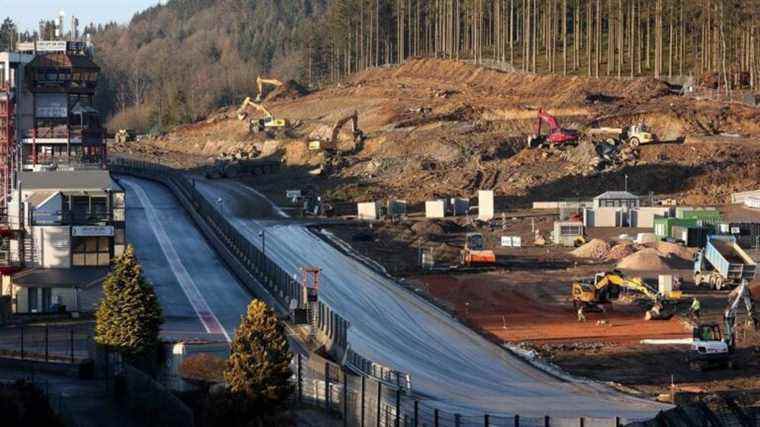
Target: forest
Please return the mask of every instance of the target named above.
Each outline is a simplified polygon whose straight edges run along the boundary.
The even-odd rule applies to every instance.
[[[261,73],[281,80],[294,78],[315,88],[366,68],[399,63],[410,57],[441,57],[465,60],[509,71],[620,78],[643,76],[672,79],[687,75],[724,92],[739,88],[754,88],[758,78],[758,19],[760,0],[215,0],[169,0],[165,5],[152,7],[135,15],[127,25],[88,26],[96,47],[96,59],[103,70],[97,106],[111,118],[112,127],[130,127],[145,131],[160,131],[177,124],[201,119],[218,107],[234,104],[255,92],[255,77]]]

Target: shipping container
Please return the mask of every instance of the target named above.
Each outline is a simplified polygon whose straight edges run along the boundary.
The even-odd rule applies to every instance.
[[[672,226],[695,227],[699,225],[697,219],[689,219],[669,218],[659,217],[660,216],[654,218],[654,232],[656,236],[662,239],[663,238],[671,237],[672,233]]]
[[[688,247],[698,247],[700,248],[705,246],[707,241],[707,237],[709,234],[713,234],[713,228],[707,227],[692,227],[675,225],[671,227],[671,236],[672,238],[682,242]]]
[[[734,235],[751,236],[760,236],[760,223],[735,222],[733,223],[729,223],[729,232]]]
[[[682,219],[695,219],[704,223],[716,223],[722,221],[722,217],[719,211],[712,209],[705,209],[695,210],[697,209],[683,212]]]
[[[675,214],[676,218],[685,219],[692,218],[694,214],[698,216],[705,212],[717,213],[719,216],[719,211],[714,207],[675,207]]]

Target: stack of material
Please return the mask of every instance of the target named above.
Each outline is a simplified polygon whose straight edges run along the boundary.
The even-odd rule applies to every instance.
[[[578,258],[604,259],[610,250],[610,245],[605,241],[598,239],[594,239],[589,242],[570,252],[570,254]]]
[[[633,244],[629,242],[622,242],[612,247],[605,257],[605,261],[618,261],[631,255],[635,252],[635,248]]]
[[[671,269],[666,261],[666,257],[654,248],[646,248],[624,258],[618,263],[617,267],[625,270],[648,271],[668,271]]]
[[[661,241],[656,243],[656,250],[661,253],[674,256],[681,258],[685,260],[692,260],[694,256],[694,252],[690,249],[678,244],[667,242]]]

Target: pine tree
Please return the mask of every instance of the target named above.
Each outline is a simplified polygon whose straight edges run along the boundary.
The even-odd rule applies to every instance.
[[[290,364],[293,355],[289,352],[284,327],[270,308],[260,300],[253,300],[248,307],[247,315],[242,319],[233,341],[224,377],[228,384],[232,393],[246,402],[245,408],[239,408],[244,412],[256,416],[274,413],[285,403],[293,390],[293,386],[290,382],[291,373]]]
[[[160,327],[163,321],[162,311],[153,288],[143,277],[141,268],[134,254],[134,249],[130,245],[121,257],[114,261],[113,270],[105,280],[103,285],[104,295],[96,313],[95,342],[114,349],[128,356],[138,356],[145,355],[158,346]]]

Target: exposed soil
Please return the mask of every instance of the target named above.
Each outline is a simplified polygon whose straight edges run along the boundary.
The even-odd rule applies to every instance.
[[[262,157],[279,157],[289,168],[277,177],[259,183],[259,188],[272,194],[281,194],[284,189],[315,185],[332,201],[365,201],[396,197],[414,203],[441,196],[473,197],[478,189],[495,189],[498,207],[526,206],[530,201],[594,195],[622,187],[627,174],[632,192],[663,194],[691,203],[724,203],[732,192],[760,187],[760,110],[745,105],[670,96],[664,83],[651,79],[598,79],[506,73],[449,60],[417,59],[398,67],[367,70],[333,86],[306,95],[294,82],[270,94],[266,104],[276,117],[289,119],[294,127],[286,137],[268,141],[249,133],[246,124],[235,119],[234,107],[214,114],[204,121],[180,127],[162,137],[114,147],[115,152],[188,166],[211,161],[222,154],[260,152]],[[671,143],[643,146],[616,162],[590,162],[582,147],[548,151],[525,149],[527,135],[534,132],[537,108],[544,108],[559,118],[562,126],[583,130],[590,126],[621,126],[644,121],[660,139]],[[328,126],[355,109],[359,112],[359,124],[367,138],[356,151],[333,157],[307,150],[308,135],[317,128]],[[307,173],[326,165],[326,176],[316,177]]]

